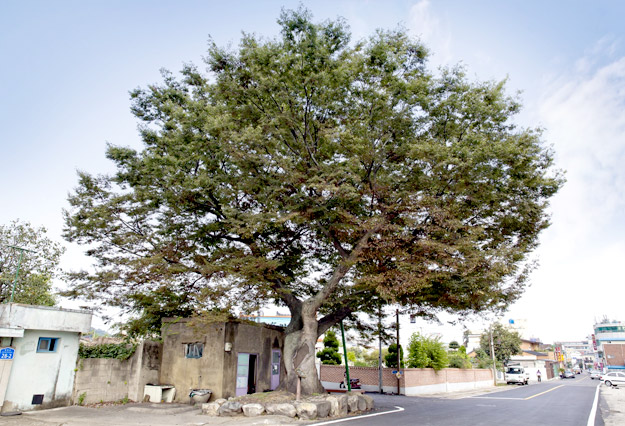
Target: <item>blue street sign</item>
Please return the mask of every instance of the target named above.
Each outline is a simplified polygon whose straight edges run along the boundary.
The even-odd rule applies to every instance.
[[[14,354],[15,350],[12,348],[2,348],[4,349],[0,349],[0,360],[10,360],[14,358]]]
[[[392,374],[396,374],[398,371],[397,370],[393,370],[392,373]]]

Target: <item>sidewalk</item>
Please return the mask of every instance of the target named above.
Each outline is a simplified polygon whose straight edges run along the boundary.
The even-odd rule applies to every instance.
[[[618,426],[625,425],[625,387],[608,387],[602,384],[600,387],[600,406],[601,414],[603,418],[605,426]]]
[[[156,426],[233,425],[249,426],[264,425],[291,425],[295,423],[303,425],[313,423],[281,416],[264,416],[251,418],[241,417],[213,417],[202,415],[200,407],[180,404],[128,403],[130,404],[105,406],[95,408],[91,407],[73,406],[46,410],[25,412],[17,416],[0,417],[0,423],[12,426],[48,426],[52,425],[75,426],[148,425]]]

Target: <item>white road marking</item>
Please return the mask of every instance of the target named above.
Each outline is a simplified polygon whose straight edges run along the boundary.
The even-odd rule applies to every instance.
[[[321,425],[325,425],[338,423],[361,419],[369,417],[373,417],[398,412],[404,411],[404,408],[397,406],[395,406],[396,410],[389,411],[378,413],[371,414],[352,417],[350,418],[333,420],[314,424],[316,426]]]
[[[587,426],[594,426],[595,422],[596,413],[598,404],[598,399],[600,387],[602,385],[597,385],[595,396],[592,408],[588,419]]]

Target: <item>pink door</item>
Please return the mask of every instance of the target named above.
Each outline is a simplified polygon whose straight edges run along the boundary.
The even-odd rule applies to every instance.
[[[281,354],[280,350],[273,349],[272,352],[271,375],[271,390],[275,390],[278,386],[280,381],[280,362]]]

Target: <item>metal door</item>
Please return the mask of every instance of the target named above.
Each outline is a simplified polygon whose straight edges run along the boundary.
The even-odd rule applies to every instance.
[[[279,349],[278,350],[274,349],[272,352],[271,375],[271,390],[275,390],[278,386],[280,381],[280,363],[281,353]]]
[[[246,395],[248,391],[249,362],[250,353],[239,353],[237,363],[236,388],[235,394],[238,396]]]

